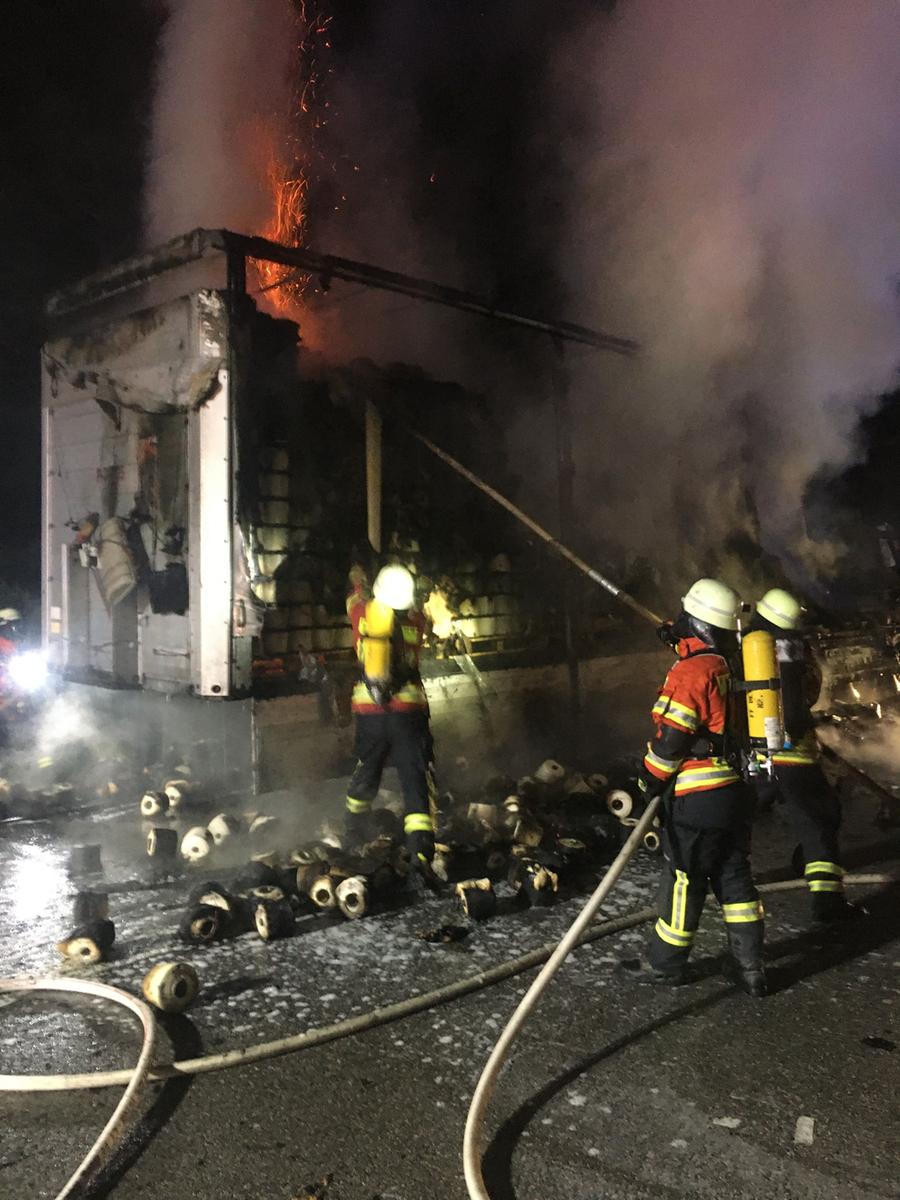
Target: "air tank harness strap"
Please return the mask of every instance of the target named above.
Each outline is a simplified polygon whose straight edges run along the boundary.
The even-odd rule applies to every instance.
[[[777,678],[764,680],[738,680],[732,681],[731,686],[732,690],[739,692],[747,692],[755,690],[781,690],[781,681]]]

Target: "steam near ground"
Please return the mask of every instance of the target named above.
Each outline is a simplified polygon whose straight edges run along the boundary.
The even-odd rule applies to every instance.
[[[316,247],[486,292],[524,310],[549,312],[638,340],[643,350],[635,361],[572,349],[561,368],[545,341],[507,337],[475,319],[369,292],[329,296],[306,321],[306,336],[335,354],[414,362],[490,392],[509,417],[509,442],[533,512],[553,517],[556,468],[549,398],[567,376],[573,409],[579,536],[599,547],[646,555],[674,583],[713,569],[750,592],[759,583],[827,578],[842,550],[823,529],[807,528],[800,502],[814,473],[853,460],[856,422],[896,380],[900,65],[896,56],[896,11],[881,0],[796,2],[777,0],[631,0],[600,6],[573,0],[552,13],[538,3],[435,7],[392,0],[374,7],[322,87],[332,106],[321,140],[342,200],[316,210],[316,180],[311,180],[311,226]],[[290,76],[297,10],[288,0],[176,1],[164,36],[147,189],[148,233],[154,240],[201,224],[258,230],[266,218],[260,148],[278,139],[293,103]],[[761,559],[760,548],[781,558],[781,566]]]

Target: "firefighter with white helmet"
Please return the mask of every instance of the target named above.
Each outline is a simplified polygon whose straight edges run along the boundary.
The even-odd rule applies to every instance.
[[[381,568],[368,599],[366,573],[356,566],[350,573],[351,592],[346,604],[362,675],[353,692],[352,707],[356,717],[356,768],[349,783],[346,801],[348,834],[354,842],[366,841],[372,832],[370,813],[386,765],[391,759],[399,774],[406,810],[404,823],[407,845],[413,859],[427,875],[434,852],[434,823],[436,803],[428,703],[419,669],[419,658],[425,627],[424,617],[414,609],[415,587],[411,573],[399,563]]]
[[[756,612],[747,632],[765,631],[774,637],[784,731],[783,747],[770,752],[776,795],[781,801],[799,841],[814,923],[826,923],[862,913],[845,900],[838,839],[841,816],[839,801],[822,770],[811,709],[818,699],[822,678],[808,642],[801,631],[805,610],[798,599],[782,588],[772,588],[756,603]]]
[[[0,610],[0,748],[5,747],[9,740],[7,716],[15,702],[16,688],[10,676],[10,668],[18,648],[17,627],[22,615],[14,607],[5,607]]]
[[[667,674],[651,713],[655,728],[640,770],[639,785],[647,797],[664,796],[662,816],[664,861],[659,887],[658,916],[644,960],[630,960],[621,965],[639,981],[676,986],[688,980],[687,962],[709,888],[721,907],[738,982],[750,995],[764,996],[766,988],[762,957],[764,913],[753,881],[749,859],[754,797],[738,770],[738,745],[729,708],[730,672],[728,658],[736,649],[740,599],[731,588],[716,579],[698,579],[682,599],[682,610],[670,628],[678,659]]]

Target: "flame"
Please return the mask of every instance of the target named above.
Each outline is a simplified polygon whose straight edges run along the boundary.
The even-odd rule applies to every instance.
[[[307,200],[309,181],[302,169],[293,177],[273,153],[269,161],[267,175],[273,210],[270,219],[260,231],[261,236],[284,245],[299,247],[304,244],[307,221]],[[279,315],[292,316],[302,305],[304,292],[309,282],[309,276],[298,272],[295,268],[257,259],[255,266],[260,292],[266,295],[267,302]]]
[[[880,703],[876,703],[875,709],[878,720],[882,718],[882,707]]]
[[[266,239],[291,247],[301,247],[307,242],[310,185],[314,175],[313,164],[318,156],[317,133],[328,123],[322,111],[330,106],[319,99],[323,52],[331,48],[328,31],[332,18],[321,13],[315,0],[295,0],[299,34],[297,49],[298,81],[289,137],[280,139],[271,136],[261,139],[267,146],[262,157],[270,200],[270,216],[255,232]],[[257,260],[254,265],[259,286],[257,291],[264,299],[264,304],[277,315],[297,319],[303,307],[304,296],[311,282],[310,276],[293,267]]]
[[[851,693],[858,702],[861,698],[860,692],[852,681],[849,685]]]

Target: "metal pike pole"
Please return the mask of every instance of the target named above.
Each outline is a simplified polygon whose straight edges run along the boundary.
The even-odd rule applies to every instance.
[[[589,578],[647,621],[657,626],[663,623],[663,619],[603,575],[514,504],[510,500],[480,478],[424,435],[408,428],[410,435],[477,488],[509,512],[550,547]]]

